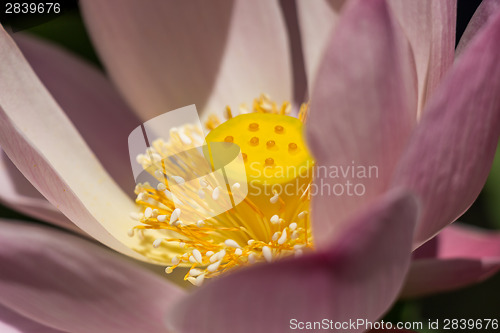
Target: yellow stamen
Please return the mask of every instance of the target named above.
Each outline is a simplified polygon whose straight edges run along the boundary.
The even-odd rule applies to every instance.
[[[229,106],[226,106],[226,110],[225,115],[226,119],[231,119],[233,116],[231,109]]]
[[[229,108],[225,109],[228,120],[219,125],[218,117],[211,116],[205,126],[212,131],[206,136],[206,142],[229,142],[237,144],[241,150],[246,169],[246,178],[232,183],[226,188],[219,186],[209,177],[201,177],[198,182],[189,181],[187,169],[194,168],[203,162],[203,157],[196,159],[191,156],[181,157],[178,163],[163,163],[167,157],[201,145],[199,131],[188,127],[171,132],[168,140],[157,139],[144,155],[138,156],[138,161],[159,183],[154,187],[147,183],[136,185],[136,202],[141,211],[133,217],[141,223],[129,232],[130,237],[142,237],[151,244],[151,252],[144,253],[153,259],[167,264],[166,273],[171,273],[176,267],[189,267],[185,280],[199,286],[206,278],[215,277],[234,268],[258,262],[270,262],[289,255],[300,255],[305,249],[313,247],[308,213],[310,200],[309,191],[312,175],[311,169],[314,163],[303,140],[303,123],[298,119],[287,115],[291,109],[291,104],[286,102],[279,106],[264,94],[253,102],[253,112],[234,116]],[[248,194],[239,204],[224,213],[208,218],[197,218],[202,210],[210,210],[212,203],[227,200],[227,193],[236,194],[241,190],[241,181],[248,184]],[[167,180],[186,185],[196,195],[176,196],[170,190]],[[307,106],[301,106],[302,119],[306,118]],[[184,203],[182,210],[176,207],[176,203]],[[148,232],[161,232],[151,237]],[[261,138],[267,145],[259,145]]]

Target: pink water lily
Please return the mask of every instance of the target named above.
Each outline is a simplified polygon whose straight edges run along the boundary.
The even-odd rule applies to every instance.
[[[86,239],[44,226],[3,220],[0,235],[0,327],[7,331],[68,332],[165,332],[191,332],[288,332],[290,319],[347,321],[361,317],[375,322],[399,296],[411,297],[454,288],[485,279],[500,269],[500,235],[450,224],[472,204],[486,180],[500,132],[500,15],[496,1],[484,1],[472,21],[454,58],[455,1],[438,1],[353,1],[297,2],[299,24],[308,79],[311,109],[306,127],[309,146],[319,166],[357,164],[379,166],[380,177],[367,184],[366,195],[359,197],[314,196],[311,204],[315,251],[304,256],[241,269],[188,293],[122,255],[103,248]],[[94,238],[121,253],[137,259],[145,259],[130,248],[128,215],[135,205],[127,195],[134,185],[129,169],[126,137],[142,120],[194,102],[205,113],[254,98],[264,90],[278,100],[292,99],[292,61],[285,23],[277,1],[234,1],[204,2],[163,1],[146,6],[136,1],[82,1],[82,9],[90,32],[109,75],[128,104],[124,102],[108,80],[95,69],[55,47],[34,38],[0,33],[0,143],[8,158],[2,155],[0,199],[10,206],[38,218]],[[329,183],[333,179],[315,179]]]

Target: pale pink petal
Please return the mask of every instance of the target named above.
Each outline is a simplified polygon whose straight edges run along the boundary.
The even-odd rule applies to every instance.
[[[416,65],[418,81],[418,114],[422,112],[426,102],[433,93],[445,74],[451,66],[454,58],[455,38],[456,12],[456,0],[443,0],[439,1],[429,0],[408,1],[390,0],[389,2],[390,6],[406,34],[412,47]]]
[[[462,225],[453,225],[446,228],[435,238],[418,249],[415,254],[417,258],[412,263],[406,283],[402,293],[402,297],[412,297],[456,289],[471,284],[479,282],[491,276],[500,270],[500,232],[489,232]],[[420,255],[420,252],[425,252],[425,255]]]
[[[26,177],[51,203],[80,228],[96,239],[119,251],[138,258],[144,258],[128,246],[138,246],[138,239],[128,237],[127,232],[135,223],[129,217],[130,212],[136,209],[134,204],[107,174],[71,123],[35,75],[12,40],[4,30],[0,28],[0,110],[0,145],[16,166]]]
[[[139,2],[135,0],[95,1],[90,0],[81,2],[88,29],[108,72],[133,107],[145,120],[168,111],[195,103],[199,111],[222,111],[226,104],[237,108],[240,103],[251,103],[255,97],[264,92],[279,101],[292,98],[291,65],[285,26],[278,2],[274,0],[255,0],[180,1],[174,0]]]
[[[500,0],[483,0],[477,9],[469,23],[460,40],[456,49],[456,56],[460,55],[471,41],[485,24],[491,19],[496,11],[500,10]]]
[[[484,184],[492,163],[500,132],[500,42],[500,11],[474,40],[458,60],[450,73],[432,99],[399,165],[393,181],[394,185],[412,188],[423,200],[423,215],[417,229],[415,242],[416,246],[420,245],[458,217],[469,207],[476,198]]]
[[[0,332],[5,333],[63,333],[63,331],[58,330],[48,327],[37,322],[20,315],[11,309],[5,307],[0,304]]]
[[[333,30],[339,18],[340,11],[346,0],[297,0],[297,10],[301,36],[302,40],[304,58],[309,88],[315,80],[316,75],[320,62]]]
[[[372,1],[354,1],[347,4],[329,44],[315,83],[310,108],[310,115],[306,124],[308,144],[317,162],[316,177],[312,191],[313,199],[312,204],[315,242],[317,247],[324,247],[346,219],[362,205],[386,190],[390,178],[415,122],[416,99],[415,74],[408,45],[397,24],[393,21],[385,1],[376,0]],[[360,168],[365,170],[365,177],[357,173]]]
[[[167,318],[167,327],[173,331],[187,333],[234,332],[235,326],[240,333],[253,332],[290,332],[290,319],[295,318],[300,321],[321,321],[324,317],[334,321],[345,321],[354,318],[361,318],[374,321],[389,308],[400,288],[409,264],[412,234],[418,208],[413,197],[400,192],[391,192],[349,222],[349,230],[337,236],[337,242],[327,250],[308,254],[298,258],[284,260],[240,270],[209,283],[194,292],[173,307]],[[349,332],[360,332],[365,330],[357,329]]]
[[[130,165],[130,158],[128,152],[128,136],[141,122],[124,102],[106,77],[99,71],[91,65],[56,46],[38,39],[17,33],[14,36],[14,40],[41,81],[72,122],[104,167],[124,191],[132,195],[135,184]]]
[[[78,228],[42,196],[15,166],[0,148],[0,202],[5,205],[13,209],[25,214],[70,230],[81,233],[82,231]]]
[[[134,182],[129,165],[127,142],[128,135],[140,122],[124,103],[104,76],[96,69],[61,49],[47,42],[31,37],[17,33],[14,38],[17,44],[42,82],[65,112],[107,170],[123,189],[133,195]],[[2,152],[0,158],[0,200],[10,207],[29,215],[75,231],[81,231],[41,195],[24,177]]]
[[[28,318],[48,326],[67,332],[135,332],[164,332],[163,323],[164,311],[170,307],[171,303],[184,295],[181,290],[154,274],[149,272],[122,256],[82,239],[54,229],[27,224],[19,221],[1,221],[0,248],[0,264],[2,268],[0,272],[0,304]]]

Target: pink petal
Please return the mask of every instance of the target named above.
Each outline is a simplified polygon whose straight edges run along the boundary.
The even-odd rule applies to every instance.
[[[0,148],[0,202],[9,207],[25,214],[73,231],[82,233],[82,231],[78,228],[58,210],[43,197],[12,163]]]
[[[135,186],[129,165],[127,142],[128,135],[140,122],[126,106],[105,77],[96,69],[61,49],[46,42],[19,33],[14,36],[16,42],[34,70],[45,86],[72,121],[104,166],[123,189],[133,194],[131,190]],[[82,232],[77,227],[43,197],[24,177],[2,152],[0,158],[1,167],[0,172],[0,199],[12,208],[29,215],[75,231]]]
[[[462,36],[456,49],[456,56],[460,55],[470,42],[476,35],[486,24],[494,15],[500,8],[500,0],[483,0],[479,6],[474,14]]]
[[[427,101],[453,63],[455,43],[456,7],[456,0],[445,0],[437,1],[431,0],[409,1],[392,0],[389,2],[391,8],[394,12],[411,44],[416,65],[418,81],[418,111],[419,115]]]
[[[144,258],[129,247],[139,246],[138,239],[128,237],[127,232],[135,223],[129,217],[130,212],[136,209],[134,203],[125,195],[104,170],[71,123],[40,82],[6,32],[0,28],[0,106],[0,145],[16,166],[35,187],[57,208],[80,228],[96,239],[121,252],[139,258]]]
[[[406,1],[395,0],[389,1],[389,5],[405,32],[411,44],[416,63],[419,95],[419,113],[426,100],[434,90],[453,61],[455,40],[456,0],[434,1],[430,0],[416,1]],[[304,54],[309,82],[314,82],[323,52],[328,42],[330,33],[337,23],[339,18],[339,13],[345,2],[344,0],[318,1],[305,1],[297,1],[299,12],[299,18],[304,48]]]
[[[62,331],[51,328],[32,320],[22,316],[14,311],[1,305],[0,306],[0,332],[5,333],[63,333]]]
[[[416,98],[415,78],[408,46],[397,26],[392,20],[385,1],[354,1],[348,4],[333,35],[322,63],[313,91],[310,114],[307,124],[307,140],[318,165],[315,183],[317,191],[324,190],[324,194],[313,197],[314,233],[316,247],[324,247],[346,219],[362,205],[386,190],[390,178],[415,122]],[[358,168],[364,168],[366,176],[371,169],[371,178],[357,178]],[[359,184],[357,193],[362,195],[355,195],[354,184]],[[339,170],[337,177],[332,171]],[[341,169],[348,171],[344,175]],[[353,177],[351,170],[356,170]],[[349,185],[351,194],[347,193]]]
[[[128,152],[128,136],[141,122],[126,105],[109,81],[102,73],[92,66],[54,45],[22,34],[14,34],[14,40],[33,69],[44,85],[72,122],[96,156],[117,183],[127,192],[132,195],[135,184],[130,167],[130,158]]]
[[[326,251],[311,253],[300,257],[240,270],[214,281],[195,291],[173,307],[167,318],[167,325],[172,331],[188,333],[193,332],[217,333],[233,332],[236,326],[239,333],[252,332],[288,332],[290,320],[294,318],[300,321],[319,321],[326,318],[336,321],[345,321],[354,318],[364,318],[371,321],[377,320],[393,301],[400,287],[409,263],[412,233],[418,209],[414,198],[401,192],[391,192],[350,222],[348,230],[337,236],[337,242]],[[349,332],[360,332],[364,329],[356,329]]]
[[[162,317],[166,308],[183,295],[178,288],[121,256],[82,239],[54,229],[26,224],[18,221],[12,222],[2,221],[0,239],[0,262],[2,269],[0,273],[0,304],[30,319],[59,330],[71,332],[164,332]]]
[[[500,232],[489,232],[462,225],[453,225],[446,228],[428,244],[424,245],[416,251],[417,258],[412,263],[406,284],[402,293],[403,297],[412,297],[456,289],[471,284],[479,282],[491,276],[500,270]],[[418,255],[421,252],[426,252],[425,256]],[[430,255],[431,250],[434,254]]]
[[[221,112],[227,104],[236,108],[241,103],[251,103],[255,97],[264,92],[279,101],[292,98],[291,65],[284,21],[277,1],[269,0],[246,1],[242,0],[194,1],[159,1],[147,6],[134,0],[96,1],[82,1],[82,8],[89,30],[108,72],[136,111],[146,120],[170,110],[195,103],[199,111]]]
[[[454,68],[428,105],[428,109],[417,129],[401,162],[398,167],[394,180],[395,185],[413,189],[423,199],[423,215],[416,232],[415,245],[420,245],[462,214],[474,201],[484,184],[492,163],[500,132],[500,42],[500,11],[474,40],[458,60]]]
[[[317,0],[313,1],[301,0],[297,2],[298,17],[303,48],[303,52],[308,82],[311,86],[315,79],[318,68],[321,62],[322,56],[330,38],[331,33],[339,18],[339,13],[346,0]]]

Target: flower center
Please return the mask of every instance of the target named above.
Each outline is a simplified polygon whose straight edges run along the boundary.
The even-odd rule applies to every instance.
[[[193,222],[193,216],[199,216],[199,210],[212,208],[214,202],[224,200],[225,194],[236,195],[243,189],[242,184],[235,182],[226,188],[216,184],[208,177],[201,177],[195,182],[188,182],[193,194],[181,198],[173,195],[166,179],[169,173],[179,183],[183,183],[182,170],[165,170],[165,164],[156,163],[177,152],[200,146],[200,133],[188,126],[171,132],[168,140],[155,140],[146,155],[138,155],[138,162],[159,182],[154,187],[147,183],[137,185],[136,192],[140,213],[132,215],[142,223],[130,231],[130,236],[137,235],[152,243],[153,250],[144,253],[153,259],[168,264],[167,274],[179,266],[190,267],[185,279],[196,285],[201,285],[204,279],[214,277],[235,268],[259,262],[270,262],[285,256],[302,254],[303,250],[313,246],[309,220],[310,187],[314,162],[309,153],[303,139],[303,121],[287,115],[290,103],[284,103],[280,108],[264,95],[255,100],[252,112],[233,116],[232,111],[227,107],[227,120],[221,124],[217,117],[210,117],[206,127],[212,130],[205,139],[208,145],[215,142],[231,142],[240,147],[247,177],[241,181],[246,183],[247,194],[230,209],[222,213]],[[305,119],[306,108],[304,104],[298,118]],[[179,208],[175,201],[191,203]],[[177,164],[194,163],[191,158]],[[159,231],[154,236],[145,234],[151,231]],[[229,165],[227,173],[232,171]]]

